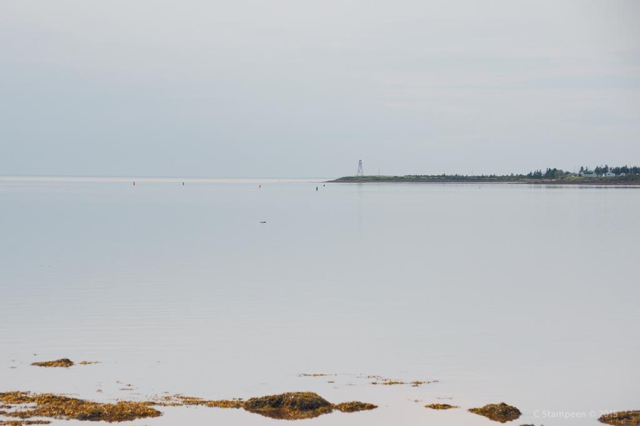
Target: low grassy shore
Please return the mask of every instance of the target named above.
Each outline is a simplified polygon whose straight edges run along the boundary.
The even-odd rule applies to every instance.
[[[536,178],[531,178],[525,175],[484,175],[480,176],[458,175],[415,175],[393,176],[348,176],[329,181],[332,183],[470,183],[474,184],[491,183],[528,184],[545,185],[596,185],[619,186],[640,186],[640,175],[634,175],[607,177],[587,177],[573,176],[554,179]]]

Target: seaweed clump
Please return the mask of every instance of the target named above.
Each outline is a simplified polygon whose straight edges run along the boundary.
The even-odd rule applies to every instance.
[[[397,385],[405,385],[409,384],[413,387],[417,387],[421,386],[425,384],[438,383],[438,380],[428,381],[419,381],[419,380],[408,382],[388,378],[376,375],[370,375],[365,377],[368,379],[374,379],[374,381],[370,383],[373,385],[384,385],[388,386]]]
[[[81,420],[115,422],[136,420],[135,419],[160,416],[162,413],[150,407],[148,403],[120,401],[116,403],[100,403],[51,394],[32,394],[25,392],[0,393],[0,401],[4,404],[22,406],[26,404],[36,404],[15,411],[2,413],[8,417],[17,417],[23,419],[27,419],[31,417],[41,417],[71,420]]]
[[[322,377],[333,376],[337,376],[337,374],[319,373],[302,373],[297,376],[302,377]]]
[[[39,362],[35,362],[31,364],[32,366],[45,367],[55,367],[66,368],[70,367],[74,365],[74,362],[67,358],[63,358],[57,360],[51,361]]]
[[[521,412],[517,408],[504,403],[498,404],[490,404],[480,408],[473,408],[468,410],[471,412],[488,418],[491,420],[503,423],[517,419],[521,416]]]
[[[460,407],[448,404],[433,403],[435,404],[433,404],[425,405],[425,408],[428,408],[436,410],[445,410],[458,408]]]
[[[640,426],[640,410],[635,411],[630,411],[616,412],[603,415],[598,419],[601,423],[617,426]]]
[[[200,398],[181,395],[175,395],[173,396],[165,396],[158,401],[150,402],[147,404],[157,406],[203,406],[221,408],[242,408],[244,403],[242,399],[224,400],[207,400]]]
[[[377,408],[377,406],[373,404],[356,401],[346,402],[333,405],[333,408],[339,411],[347,413],[351,413],[355,412],[372,410]]]

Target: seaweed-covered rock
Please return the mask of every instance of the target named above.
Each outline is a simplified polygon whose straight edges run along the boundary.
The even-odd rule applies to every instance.
[[[292,392],[278,395],[274,395],[248,399],[243,406],[245,410],[271,418],[291,420],[312,418],[332,412],[334,406],[329,402],[315,393],[309,392]]]
[[[339,411],[347,413],[372,410],[377,408],[377,406],[373,404],[356,401],[346,402],[334,405],[333,408]]]
[[[32,366],[47,367],[57,367],[66,368],[70,367],[74,365],[73,361],[67,358],[63,358],[57,360],[51,361],[39,362],[35,362],[31,364]]]
[[[433,404],[425,405],[425,408],[428,408],[436,410],[445,410],[458,408],[460,407],[448,404],[433,403],[435,404]]]
[[[504,403],[498,404],[490,404],[480,408],[475,408],[469,409],[470,412],[487,417],[491,420],[503,423],[517,419],[521,416],[521,412],[517,408]]]
[[[617,426],[640,426],[640,409],[635,411],[630,411],[616,412],[608,414],[601,416],[598,420],[602,423]]]

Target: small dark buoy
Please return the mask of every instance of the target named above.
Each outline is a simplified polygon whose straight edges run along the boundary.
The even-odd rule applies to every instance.
[[[316,187],[316,191],[318,191],[318,187]]]
[[[134,180],[133,185],[134,187],[136,184]]]
[[[185,184],[183,181],[182,183],[183,187]]]

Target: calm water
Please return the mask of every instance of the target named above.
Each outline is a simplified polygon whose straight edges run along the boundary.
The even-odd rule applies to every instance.
[[[437,413],[421,407],[428,402],[449,402],[465,408],[503,401],[519,407],[525,415],[513,424],[576,425],[600,424],[589,415],[607,410],[640,409],[640,298],[638,256],[640,189],[555,187],[507,185],[360,185],[268,180],[185,180],[139,180],[134,188],[130,179],[64,180],[0,178],[0,391],[19,390],[63,392],[93,399],[141,398],[166,392],[213,398],[249,397],[288,391],[313,390],[333,402],[360,400],[380,404],[380,409],[365,413],[328,415],[306,422],[319,425],[389,425],[394,424],[483,425],[498,424],[460,409]],[[132,422],[137,425],[264,425],[277,422],[241,411],[201,408],[168,408],[162,418]],[[30,368],[31,361],[61,358],[98,361],[102,364],[62,370]],[[421,387],[371,385],[362,375],[375,374],[403,380],[440,380]],[[338,373],[336,377],[300,378],[299,373]],[[587,417],[573,420],[558,418],[564,412]]]

